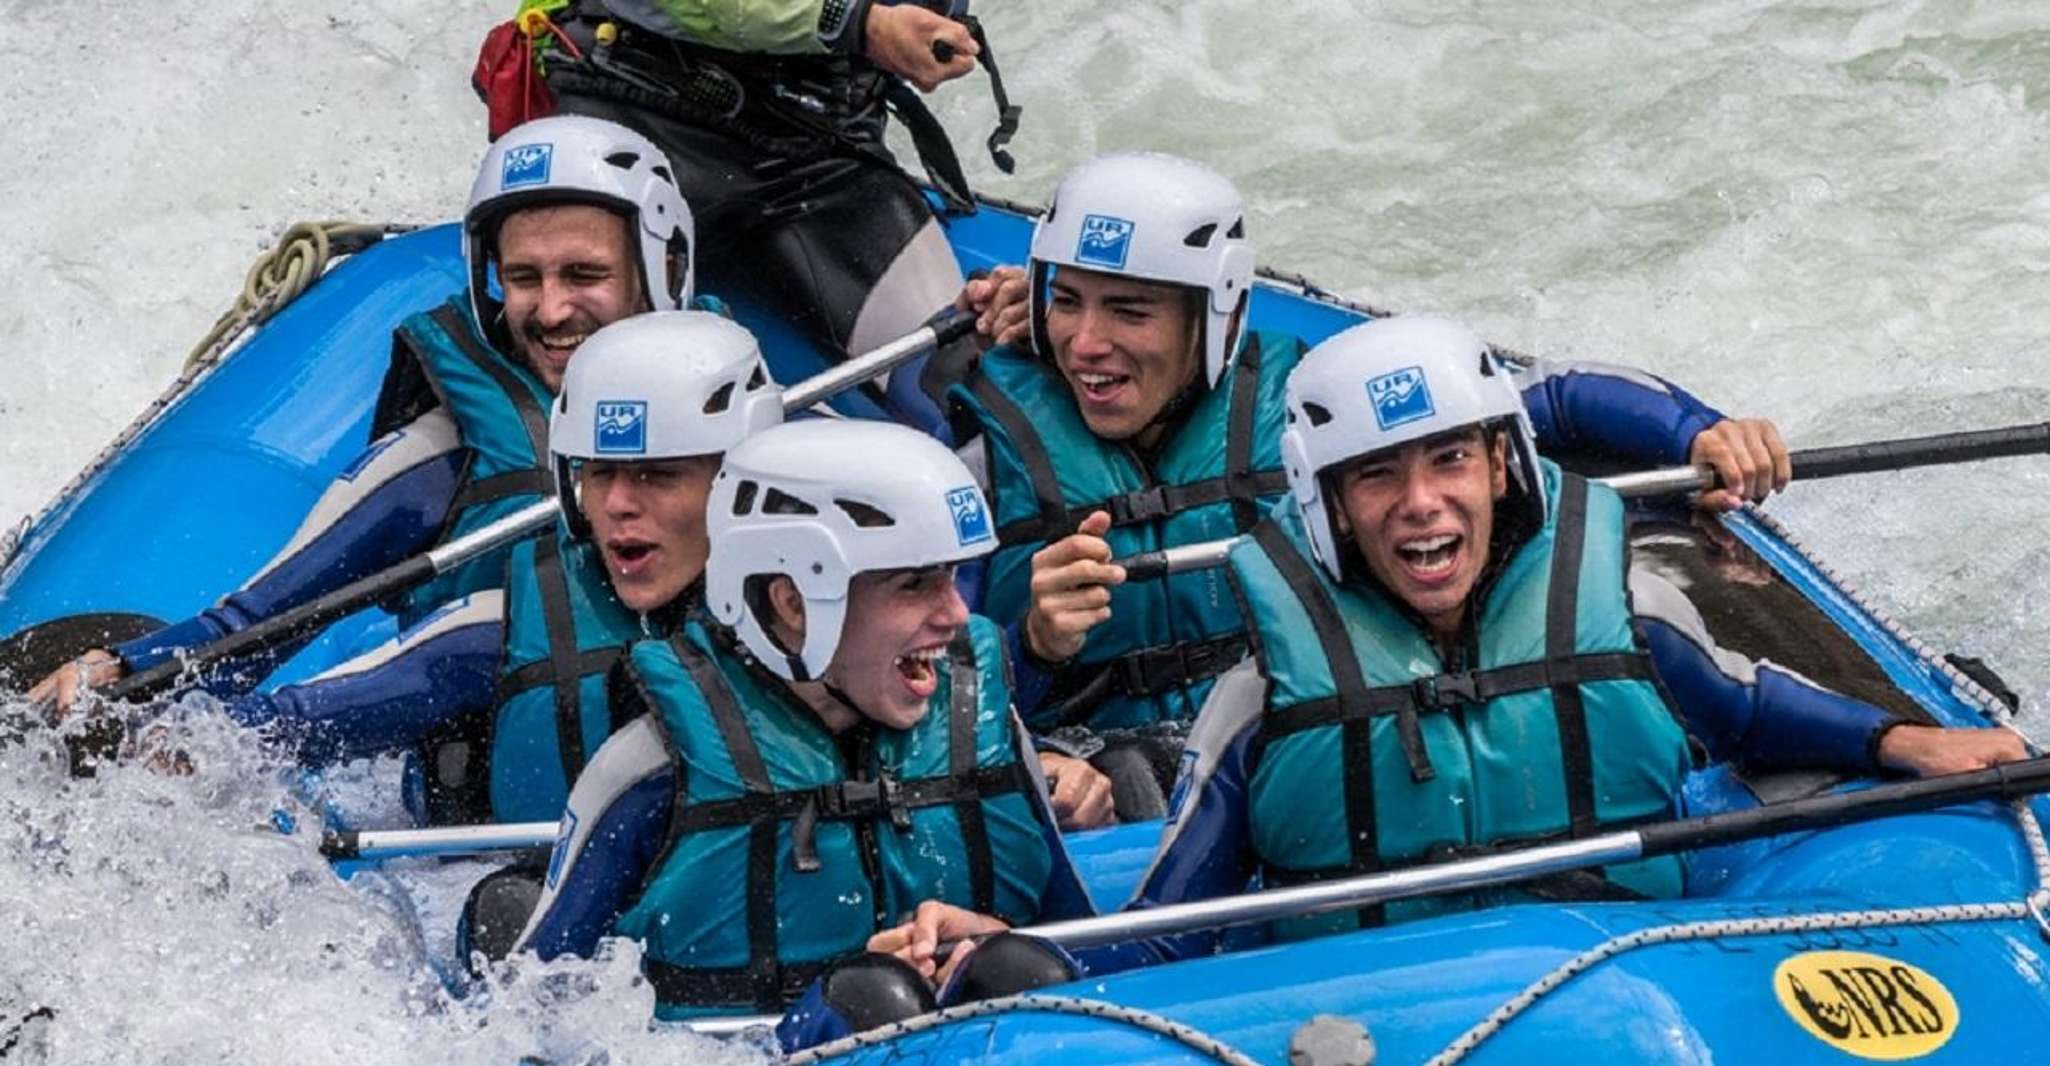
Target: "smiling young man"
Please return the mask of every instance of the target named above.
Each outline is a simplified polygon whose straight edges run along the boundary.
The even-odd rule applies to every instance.
[[[1034,233],[1028,267],[969,284],[962,301],[997,347],[985,354],[974,377],[951,393],[957,414],[954,435],[991,494],[1001,542],[971,599],[978,611],[1016,627],[1022,651],[1019,706],[1036,730],[1147,730],[1192,719],[1212,682],[1247,653],[1246,626],[1220,572],[1210,570],[1128,585],[1110,559],[1246,533],[1285,487],[1280,449],[1283,383],[1304,349],[1298,337],[1244,328],[1254,264],[1241,197],[1226,179],[1184,159],[1142,154],[1106,156],[1065,177]],[[1753,497],[1785,483],[1786,455],[1769,423],[1729,421],[1674,386],[1635,372],[1589,364],[1539,365],[1517,375],[1543,445],[1651,464],[1709,460]],[[1120,816],[1158,815],[1165,789],[1131,773],[1134,750],[1161,777],[1171,772],[1179,739],[1143,735],[1096,757],[1120,779]],[[1071,734],[1071,752],[1086,753],[1097,739]]]
[[[373,416],[370,446],[330,486],[285,546],[247,584],[197,616],[69,664],[38,686],[33,695],[68,709],[82,681],[99,684],[248,627],[502,516],[552,491],[547,474],[546,413],[570,355],[583,338],[612,321],[644,310],[681,308],[692,299],[691,216],[655,146],[628,129],[591,118],[541,120],[513,130],[487,153],[472,189],[464,224],[469,285],[442,305],[407,318],[395,332],[393,362]],[[429,613],[498,582],[507,553],[500,549],[408,593],[397,612],[406,628],[424,629]],[[207,686],[224,697],[249,690],[292,649],[279,649],[268,658],[210,678]]]
[[[615,706],[645,709],[600,749],[574,787],[540,906],[521,943],[544,957],[591,954],[608,934],[641,940],[660,1015],[783,1009],[836,962],[858,957],[869,938],[931,899],[1015,923],[1088,913],[1088,897],[1069,865],[1026,737],[1011,708],[1004,642],[993,623],[971,616],[954,583],[956,565],[987,553],[995,538],[981,494],[958,459],[928,437],[898,425],[817,420],[763,431],[729,453],[711,493],[705,617],[697,616],[670,639],[639,642],[613,680]]]

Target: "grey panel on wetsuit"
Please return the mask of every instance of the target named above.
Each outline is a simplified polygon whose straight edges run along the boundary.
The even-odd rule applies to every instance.
[[[1646,566],[1679,587],[1698,611],[1714,644],[1745,659],[1770,661],[1832,691],[1872,704],[1911,722],[1937,724],[1927,710],[1892,683],[1879,663],[1765,561],[1740,542],[1719,545],[1699,527],[1693,514],[1675,510],[1632,515],[1630,530],[1634,565]],[[1816,794],[1845,779],[1828,771],[1803,770],[1740,775],[1760,799],[1770,802]]]

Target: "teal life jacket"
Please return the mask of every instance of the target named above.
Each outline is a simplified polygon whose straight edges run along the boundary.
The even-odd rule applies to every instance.
[[[731,635],[696,619],[670,640],[635,643],[613,698],[643,704],[659,721],[677,771],[678,791],[663,852],[616,932],[645,943],[644,968],[658,996],[658,1016],[671,1019],[696,1012],[781,1011],[830,963],[861,950],[872,933],[895,924],[926,899],[939,899],[1020,924],[1033,920],[1054,865],[1028,769],[1021,763],[998,627],[976,617],[953,644],[927,714],[908,730],[889,730],[865,721],[837,737],[783,685],[731,646]]]
[[[1201,397],[1149,462],[1125,443],[1102,440],[1088,429],[1063,377],[1026,349],[997,348],[984,355],[978,373],[948,394],[959,409],[974,415],[986,442],[989,495],[997,517],[999,546],[987,563],[982,614],[1008,622],[1022,619],[1030,607],[1031,556],[1046,544],[1072,534],[1088,513],[1104,509],[1113,519],[1107,539],[1116,557],[1221,539],[1249,531],[1269,503],[1288,488],[1279,452],[1286,378],[1305,350],[1299,338],[1272,332],[1250,332],[1220,382]],[[1057,668],[1052,692],[1027,722],[1041,731],[1070,723],[1113,729],[1195,717],[1215,677],[1240,661],[1247,651],[1243,620],[1223,574],[1215,568],[1120,585],[1112,590],[1111,618],[1091,631],[1076,659]]]
[[[1333,583],[1310,555],[1293,500],[1283,505],[1232,552],[1229,568],[1251,614],[1257,662],[1269,688],[1249,790],[1250,830],[1265,884],[1280,885],[1394,868],[1527,843],[1581,837],[1674,814],[1691,758],[1686,736],[1652,674],[1627,598],[1627,549],[1622,502],[1614,492],[1542,463],[1553,514],[1495,575],[1470,626],[1469,667],[1449,669],[1418,620],[1375,585]],[[1670,897],[1681,891],[1679,859],[1663,856],[1564,881],[1563,892],[1579,898]],[[1487,904],[1506,897],[1500,894],[1411,901],[1275,924],[1278,937],[1297,937]]]
[[[489,740],[488,773],[492,819],[501,823],[560,819],[571,787],[591,753],[630,718],[609,713],[605,677],[633,641],[646,637],[641,616],[616,599],[596,550],[586,543],[562,543],[559,529],[516,547],[508,567],[505,591],[505,640],[495,717]]]
[[[632,717],[611,712],[606,685],[607,672],[623,658],[628,645],[649,635],[656,620],[636,613],[617,600],[595,549],[586,543],[568,542],[560,522],[549,532],[514,546],[503,580],[503,648],[493,708],[465,715],[421,744],[428,820],[431,824],[546,821],[561,817],[571,787],[591,754]],[[695,587],[683,595],[696,599]]]
[[[461,291],[436,308],[407,317],[395,331],[393,362],[373,425],[373,437],[419,411],[421,384],[451,414],[468,457],[457,493],[437,543],[465,534],[554,493],[547,443],[548,412],[554,398],[528,368],[496,351],[476,330],[467,295]],[[409,627],[441,604],[498,584],[511,548],[502,547],[483,554],[405,593],[393,608],[402,628]]]

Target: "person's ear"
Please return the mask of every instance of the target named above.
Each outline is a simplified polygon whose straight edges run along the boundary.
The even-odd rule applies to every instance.
[[[796,644],[801,644],[805,626],[804,598],[792,580],[785,575],[778,575],[770,579],[767,594],[775,625],[780,629],[796,636]]]
[[[1507,459],[1508,433],[1504,431],[1491,434],[1488,450],[1492,496],[1497,499],[1505,497],[1508,490]]]

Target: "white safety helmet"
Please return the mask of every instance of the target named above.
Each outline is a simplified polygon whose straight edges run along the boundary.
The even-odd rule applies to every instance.
[[[875,421],[822,419],[787,423],[756,435],[727,453],[707,505],[711,550],[706,569],[706,599],[718,621],[735,629],[756,658],[784,679],[802,681],[820,678],[836,651],[843,631],[850,580],[862,572],[934,566],[986,555],[997,545],[992,513],[966,466],[953,452],[926,435],[900,425]],[[804,598],[806,625],[802,648],[793,654],[771,638],[761,614],[767,607],[748,599],[757,578],[786,575]]]
[[[560,498],[573,501],[571,470],[574,461],[596,459],[634,461],[724,454],[752,434],[782,422],[782,389],[772,381],[754,336],[745,328],[717,314],[699,311],[664,311],[631,316],[596,331],[583,343],[567,369],[552,412],[549,434]],[[573,536],[587,536],[588,525],[577,506],[564,507]]]
[[[1030,316],[1035,347],[1048,359],[1053,355],[1045,317],[1046,287],[1054,267],[1072,267],[1198,289],[1207,294],[1201,328],[1204,369],[1211,386],[1219,380],[1236,349],[1238,338],[1230,327],[1232,316],[1246,304],[1255,269],[1253,250],[1245,237],[1243,199],[1228,179],[1194,162],[1158,153],[1109,154],[1079,166],[1064,178],[1034,231],[1029,252]]]
[[[527,122],[507,132],[488,149],[471,191],[464,222],[464,251],[473,311],[482,334],[502,346],[508,341],[501,328],[502,303],[488,289],[487,269],[495,257],[499,225],[508,213],[527,207],[576,203],[596,204],[621,213],[638,245],[640,279],[652,311],[688,308],[694,291],[695,228],[692,213],[679,191],[668,158],[648,139],[617,123],[583,116],[555,116]],[[673,274],[668,267],[673,255],[678,267]]]
[[[1339,537],[1330,515],[1323,474],[1350,459],[1465,427],[1507,425],[1511,475],[1540,513],[1547,507],[1530,420],[1509,372],[1489,346],[1461,324],[1433,317],[1390,317],[1348,328],[1311,349],[1289,376],[1286,391],[1287,418],[1280,443],[1287,479],[1301,510],[1315,556],[1335,581],[1344,579]]]

